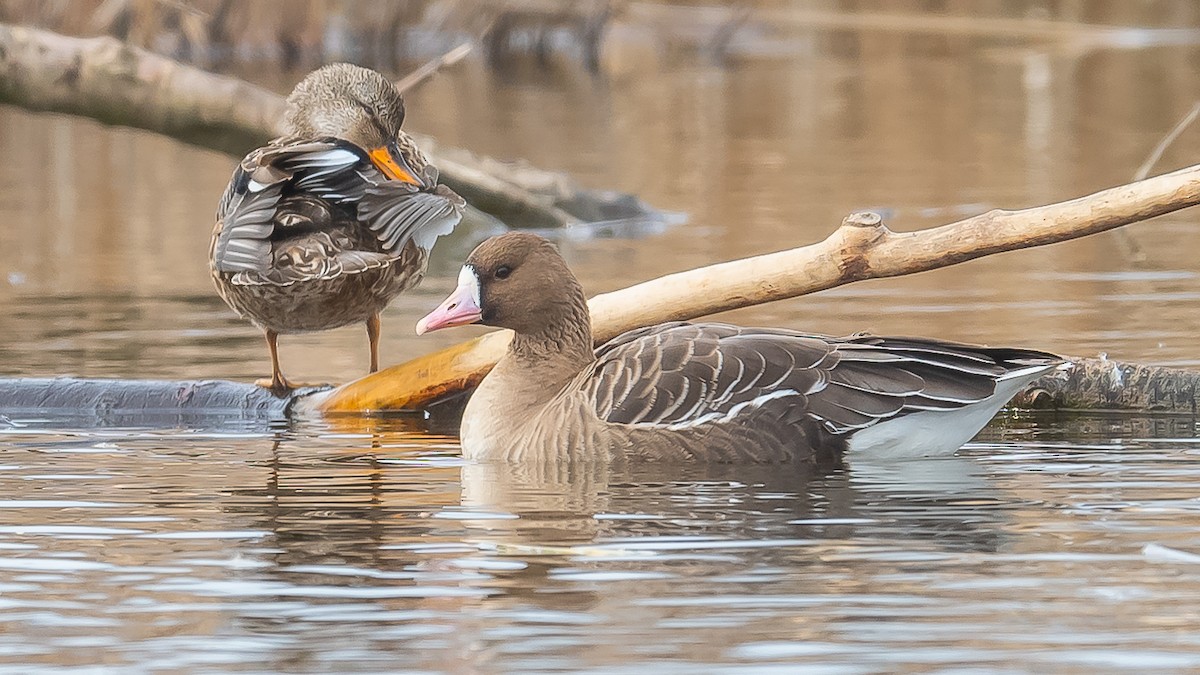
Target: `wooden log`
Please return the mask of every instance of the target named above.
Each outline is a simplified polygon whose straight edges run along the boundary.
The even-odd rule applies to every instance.
[[[233,421],[260,423],[279,422],[304,411],[308,400],[325,390],[305,387],[280,398],[264,388],[247,383],[218,380],[140,380],[58,377],[54,378],[0,378],[0,428],[19,425],[24,417],[68,419],[73,423],[127,426],[181,425],[190,426],[226,426]],[[1071,358],[1072,369],[1057,371],[1034,382],[1012,399],[1008,409],[1068,412],[1113,411],[1195,418],[1200,402],[1200,372],[1175,368],[1119,362],[1103,358]],[[464,398],[460,397],[429,409],[429,415],[411,418],[411,422],[442,433],[454,433]],[[365,424],[364,429],[372,428],[365,417],[348,418],[349,424]],[[477,382],[468,379],[456,385],[465,389]],[[503,333],[493,333],[481,339],[501,339]]]
[[[282,96],[245,82],[192,68],[108,37],[81,39],[25,27],[0,24],[0,101],[39,111],[61,112],[89,117],[107,124],[129,126],[165,134],[192,144],[240,155],[276,135],[285,108]]]
[[[13,424],[11,417],[55,415],[93,424],[136,426],[185,424],[189,426],[227,425],[236,420],[267,423],[287,419],[295,401],[313,392],[313,388],[300,389],[285,397],[276,396],[266,389],[252,384],[217,380],[136,380],[58,377],[54,378],[0,378],[0,422]]]
[[[1167,367],[1125,363],[1105,358],[1071,358],[1073,368],[1049,375],[1033,382],[1010,402],[1010,407],[1026,409],[1138,411],[1144,413],[1164,413],[1195,416],[1200,402],[1200,372]]]
[[[0,23],[0,101],[29,109],[85,116],[107,124],[133,127],[167,135],[191,144],[240,156],[280,134],[285,101],[283,96],[235,78],[206,72],[108,37],[76,38],[42,30]],[[413,135],[440,170],[442,180],[476,207],[514,226],[546,228],[571,226],[598,212],[600,218],[627,216],[630,203],[640,209],[636,216],[655,217],[662,215],[629,196],[582,188],[564,175],[521,165],[514,170],[503,170],[504,164],[461,150],[440,147],[426,136]],[[424,67],[401,82],[418,83],[436,68]],[[457,49],[443,57],[448,63],[463,57],[466,49]]]
[[[872,213],[853,213],[824,241],[811,245],[673,274],[592,298],[589,303],[597,345],[627,330],[667,321],[692,319],[710,314],[793,297],[861,280],[903,275],[945,267],[992,254],[1059,242],[1101,232],[1200,203],[1200,164],[1170,173],[1064,202],[1016,211],[995,210],[944,226],[908,233],[895,233],[885,227],[880,216]],[[357,412],[420,408],[477,383],[503,354],[511,337],[505,330],[386,369],[314,397],[305,405],[322,413]]]

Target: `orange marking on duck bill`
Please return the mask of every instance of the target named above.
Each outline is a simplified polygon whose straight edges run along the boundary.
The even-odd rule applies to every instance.
[[[395,159],[387,146],[380,146],[369,151],[369,156],[373,164],[388,178],[405,182],[423,188],[423,182],[418,179],[405,167]]]

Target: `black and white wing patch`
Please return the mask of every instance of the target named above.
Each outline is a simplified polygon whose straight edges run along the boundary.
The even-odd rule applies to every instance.
[[[236,170],[218,206],[217,219],[222,224],[213,253],[213,263],[218,271],[230,273],[242,272],[265,273],[271,264],[271,238],[279,222],[277,209],[285,195],[306,191],[314,196],[336,202],[358,198],[364,189],[356,169],[363,161],[362,155],[347,143],[335,141],[314,141],[284,146],[260,148],[245,157]]]
[[[212,258],[217,271],[267,274],[272,262],[271,240],[278,227],[291,226],[292,221],[279,215],[281,203],[303,198],[313,198],[353,208],[356,219],[376,236],[386,253],[398,253],[409,240],[428,251],[439,236],[449,233],[460,221],[466,201],[440,184],[429,190],[386,178],[357,146],[338,139],[325,139],[260,148],[242,160],[219,205],[217,217],[222,224]],[[308,210],[307,230],[320,230],[325,223],[319,222],[316,210]],[[433,186],[437,172],[427,166],[423,177]],[[285,208],[291,218],[304,220],[305,212]]]
[[[395,181],[389,181],[368,188],[358,204],[358,219],[374,232],[387,251],[398,251],[409,239],[426,251],[431,250],[437,238],[450,233],[461,219],[466,202],[459,195],[439,184],[429,191],[416,190],[413,186]]]

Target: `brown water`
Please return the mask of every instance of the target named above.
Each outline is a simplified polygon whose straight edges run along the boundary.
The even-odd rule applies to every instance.
[[[165,672],[624,671],[768,671],[805,663],[824,672],[1200,670],[1200,448],[1192,420],[1022,418],[995,425],[956,458],[875,466],[860,463],[826,476],[733,469],[661,468],[636,474],[488,469],[461,463],[454,438],[423,434],[416,423],[249,425],[215,421],[192,428],[93,428],[73,419],[0,419],[0,671],[22,673],[48,666]],[[1125,182],[1200,92],[1200,48],[1134,32],[1122,45],[1075,40],[782,30],[719,66],[693,54],[654,53],[632,37],[608,55],[600,78],[564,64],[497,74],[474,62],[434,80],[409,102],[410,124],[445,143],[569,172],[587,185],[635,192],[657,207],[688,214],[687,224],[641,236],[596,236],[587,228],[559,235],[562,247],[587,288],[596,293],[676,270],[819,240],[853,209],[881,209],[894,229],[926,228],[994,207],[1030,207]],[[137,132],[3,108],[0,117],[0,374],[255,378],[268,370],[262,339],[215,298],[204,265],[212,213],[234,159]],[[901,279],[878,281],[732,314],[730,320],[834,333],[862,330],[941,337],[1182,366],[1200,365],[1195,212],[1185,212],[1109,234]],[[471,329],[417,338],[411,326],[450,289],[459,262],[484,233],[465,229],[439,247],[427,282],[385,314],[384,359],[390,363],[465,338]],[[344,381],[366,370],[365,336],[356,328],[284,340],[284,369],[298,379]],[[1166,152],[1160,171],[1193,162],[1198,130],[1192,129]]]

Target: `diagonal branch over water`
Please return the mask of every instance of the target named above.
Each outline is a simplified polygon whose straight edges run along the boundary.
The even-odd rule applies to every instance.
[[[672,274],[592,298],[589,302],[597,344],[628,330],[671,320],[687,320],[721,312],[794,297],[861,280],[905,275],[950,266],[993,254],[1056,243],[1095,234],[1200,204],[1200,164],[1060,203],[1014,211],[995,210],[939,227],[904,233],[891,232],[875,213],[852,213],[826,240],[805,246]],[[328,393],[316,394],[307,404],[322,412],[360,412],[419,408],[475,386],[503,354],[512,335],[507,331],[498,331],[356,380]]]

